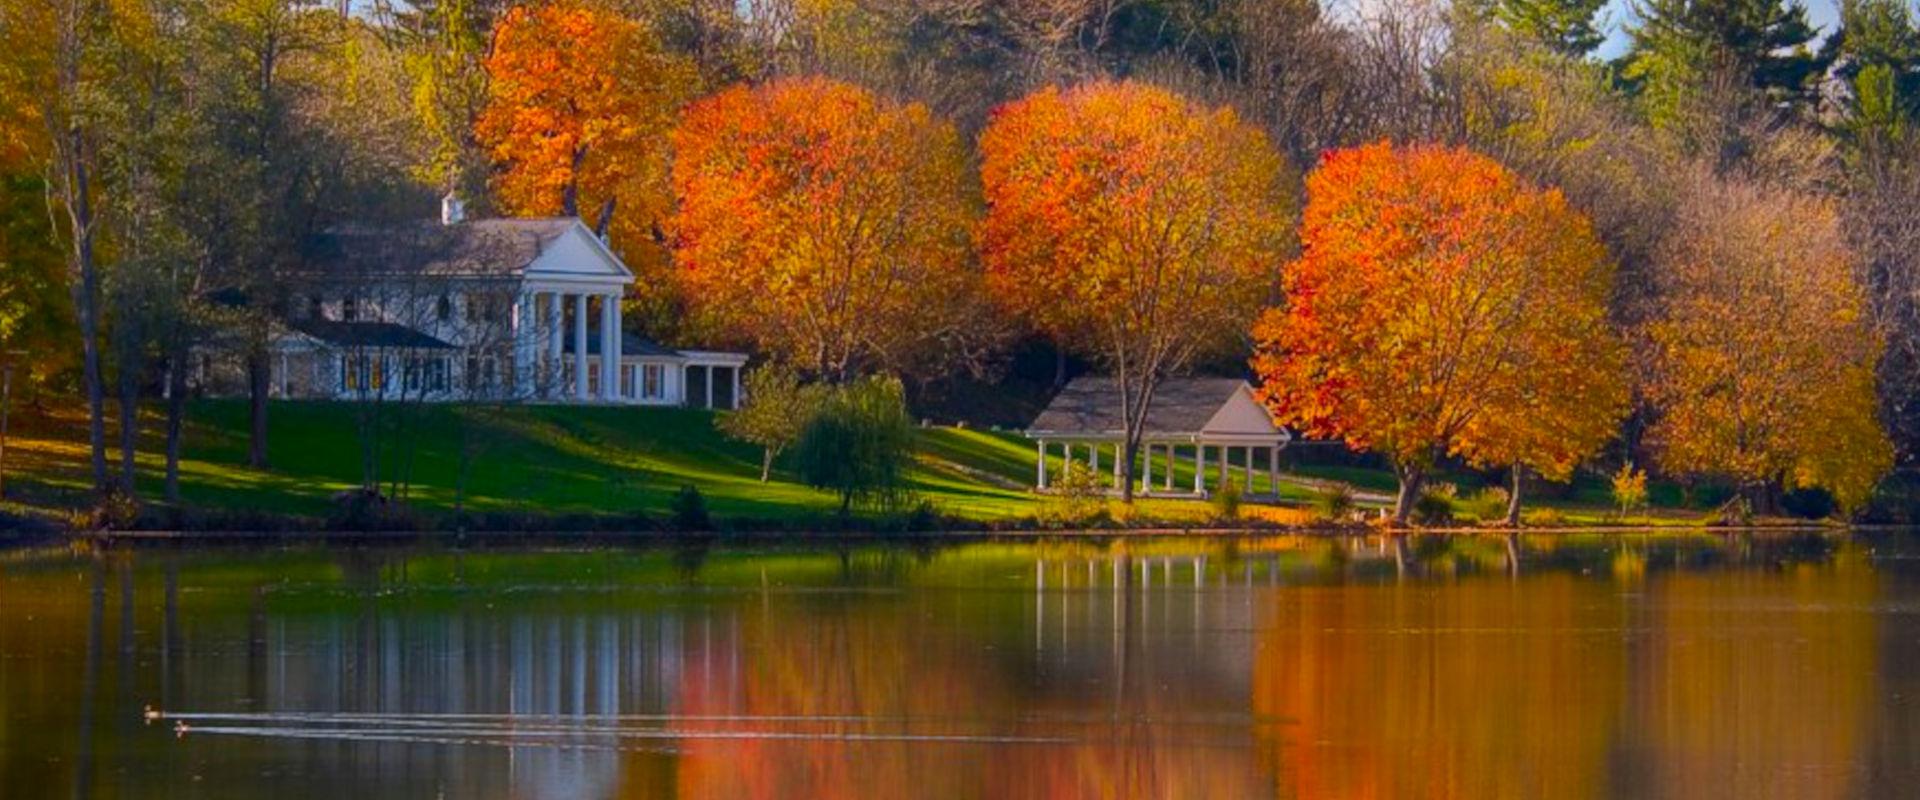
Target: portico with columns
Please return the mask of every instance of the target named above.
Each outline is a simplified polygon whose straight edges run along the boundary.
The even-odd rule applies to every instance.
[[[656,405],[734,408],[741,402],[740,375],[748,359],[744,353],[668,349],[623,329],[622,302],[636,277],[607,245],[576,217],[465,220],[457,203],[447,200],[440,223],[389,227],[347,226],[330,233],[313,271],[301,280],[275,361],[280,395],[354,400],[376,385],[381,393],[408,391],[425,401],[510,400],[525,402]],[[335,341],[356,343],[347,350],[327,344]]]
[[[1135,492],[1145,496],[1206,497],[1232,483],[1248,498],[1277,498],[1280,485],[1279,456],[1292,438],[1254,397],[1250,384],[1238,379],[1197,378],[1165,380],[1157,389],[1142,429],[1134,464]],[[1107,377],[1078,378],[1062,389],[1024,434],[1035,443],[1035,489],[1052,492],[1073,464],[1083,466],[1114,494],[1120,490],[1123,473],[1125,434],[1119,385]]]

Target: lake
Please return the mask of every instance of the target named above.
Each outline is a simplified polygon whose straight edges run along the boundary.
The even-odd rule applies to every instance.
[[[7,798],[118,797],[418,798],[679,797],[1674,797],[1902,797],[1920,784],[1920,536],[1866,535],[1500,537],[1104,539],[902,545],[674,545],[610,549],[292,548],[142,548],[87,554],[66,548],[0,551],[0,794]]]

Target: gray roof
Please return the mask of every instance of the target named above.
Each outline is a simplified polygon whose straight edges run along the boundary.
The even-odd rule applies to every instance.
[[[1082,377],[1072,381],[1060,391],[1028,428],[1028,434],[1083,435],[1120,435],[1124,430],[1119,382],[1109,377]],[[1246,381],[1233,378],[1182,378],[1164,380],[1157,387],[1149,407],[1144,429],[1148,435],[1198,434]]]
[[[289,323],[290,328],[331,346],[344,347],[407,349],[453,349],[453,345],[409,327],[390,322],[349,322],[309,319]]]
[[[309,266],[331,278],[358,275],[414,274],[438,277],[510,277],[524,271],[547,247],[578,222],[574,217],[477,219],[446,226],[434,220],[394,225],[346,225],[328,231],[309,242],[305,252]]]
[[[622,356],[684,357],[680,351],[661,345],[648,338],[632,333],[622,332]],[[589,355],[599,355],[602,349],[600,337],[595,333],[590,333],[587,342]],[[563,334],[563,353],[574,353],[574,341],[571,331]]]

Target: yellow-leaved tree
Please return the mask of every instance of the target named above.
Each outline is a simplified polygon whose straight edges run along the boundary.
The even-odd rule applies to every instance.
[[[1647,435],[1662,469],[1671,473],[1717,475],[1738,481],[1745,497],[1764,513],[1777,511],[1776,488],[1819,487],[1829,490],[1843,509],[1863,503],[1892,462],[1892,449],[1877,416],[1874,372],[1882,350],[1834,206],[1824,199],[1704,176],[1696,182],[1672,236],[1659,251],[1661,281],[1656,317],[1646,326],[1643,347],[1655,419]]]

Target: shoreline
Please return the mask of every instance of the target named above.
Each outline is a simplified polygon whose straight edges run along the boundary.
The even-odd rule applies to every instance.
[[[65,533],[20,538],[17,545],[65,542],[107,546],[220,545],[252,545],[267,544],[345,546],[404,544],[434,544],[458,546],[507,546],[554,544],[633,545],[692,543],[792,543],[796,544],[969,542],[998,540],[1215,539],[1286,537],[1337,539],[1436,536],[1532,536],[1615,535],[1625,536],[1779,534],[1847,534],[1914,530],[1906,525],[1832,525],[1812,523],[1733,526],[1573,526],[1530,528],[1464,527],[1390,529],[1313,527],[1293,528],[1256,526],[1024,529],[958,529],[931,531],[803,530],[492,531],[314,531],[298,532],[263,530],[205,531],[130,530]]]

